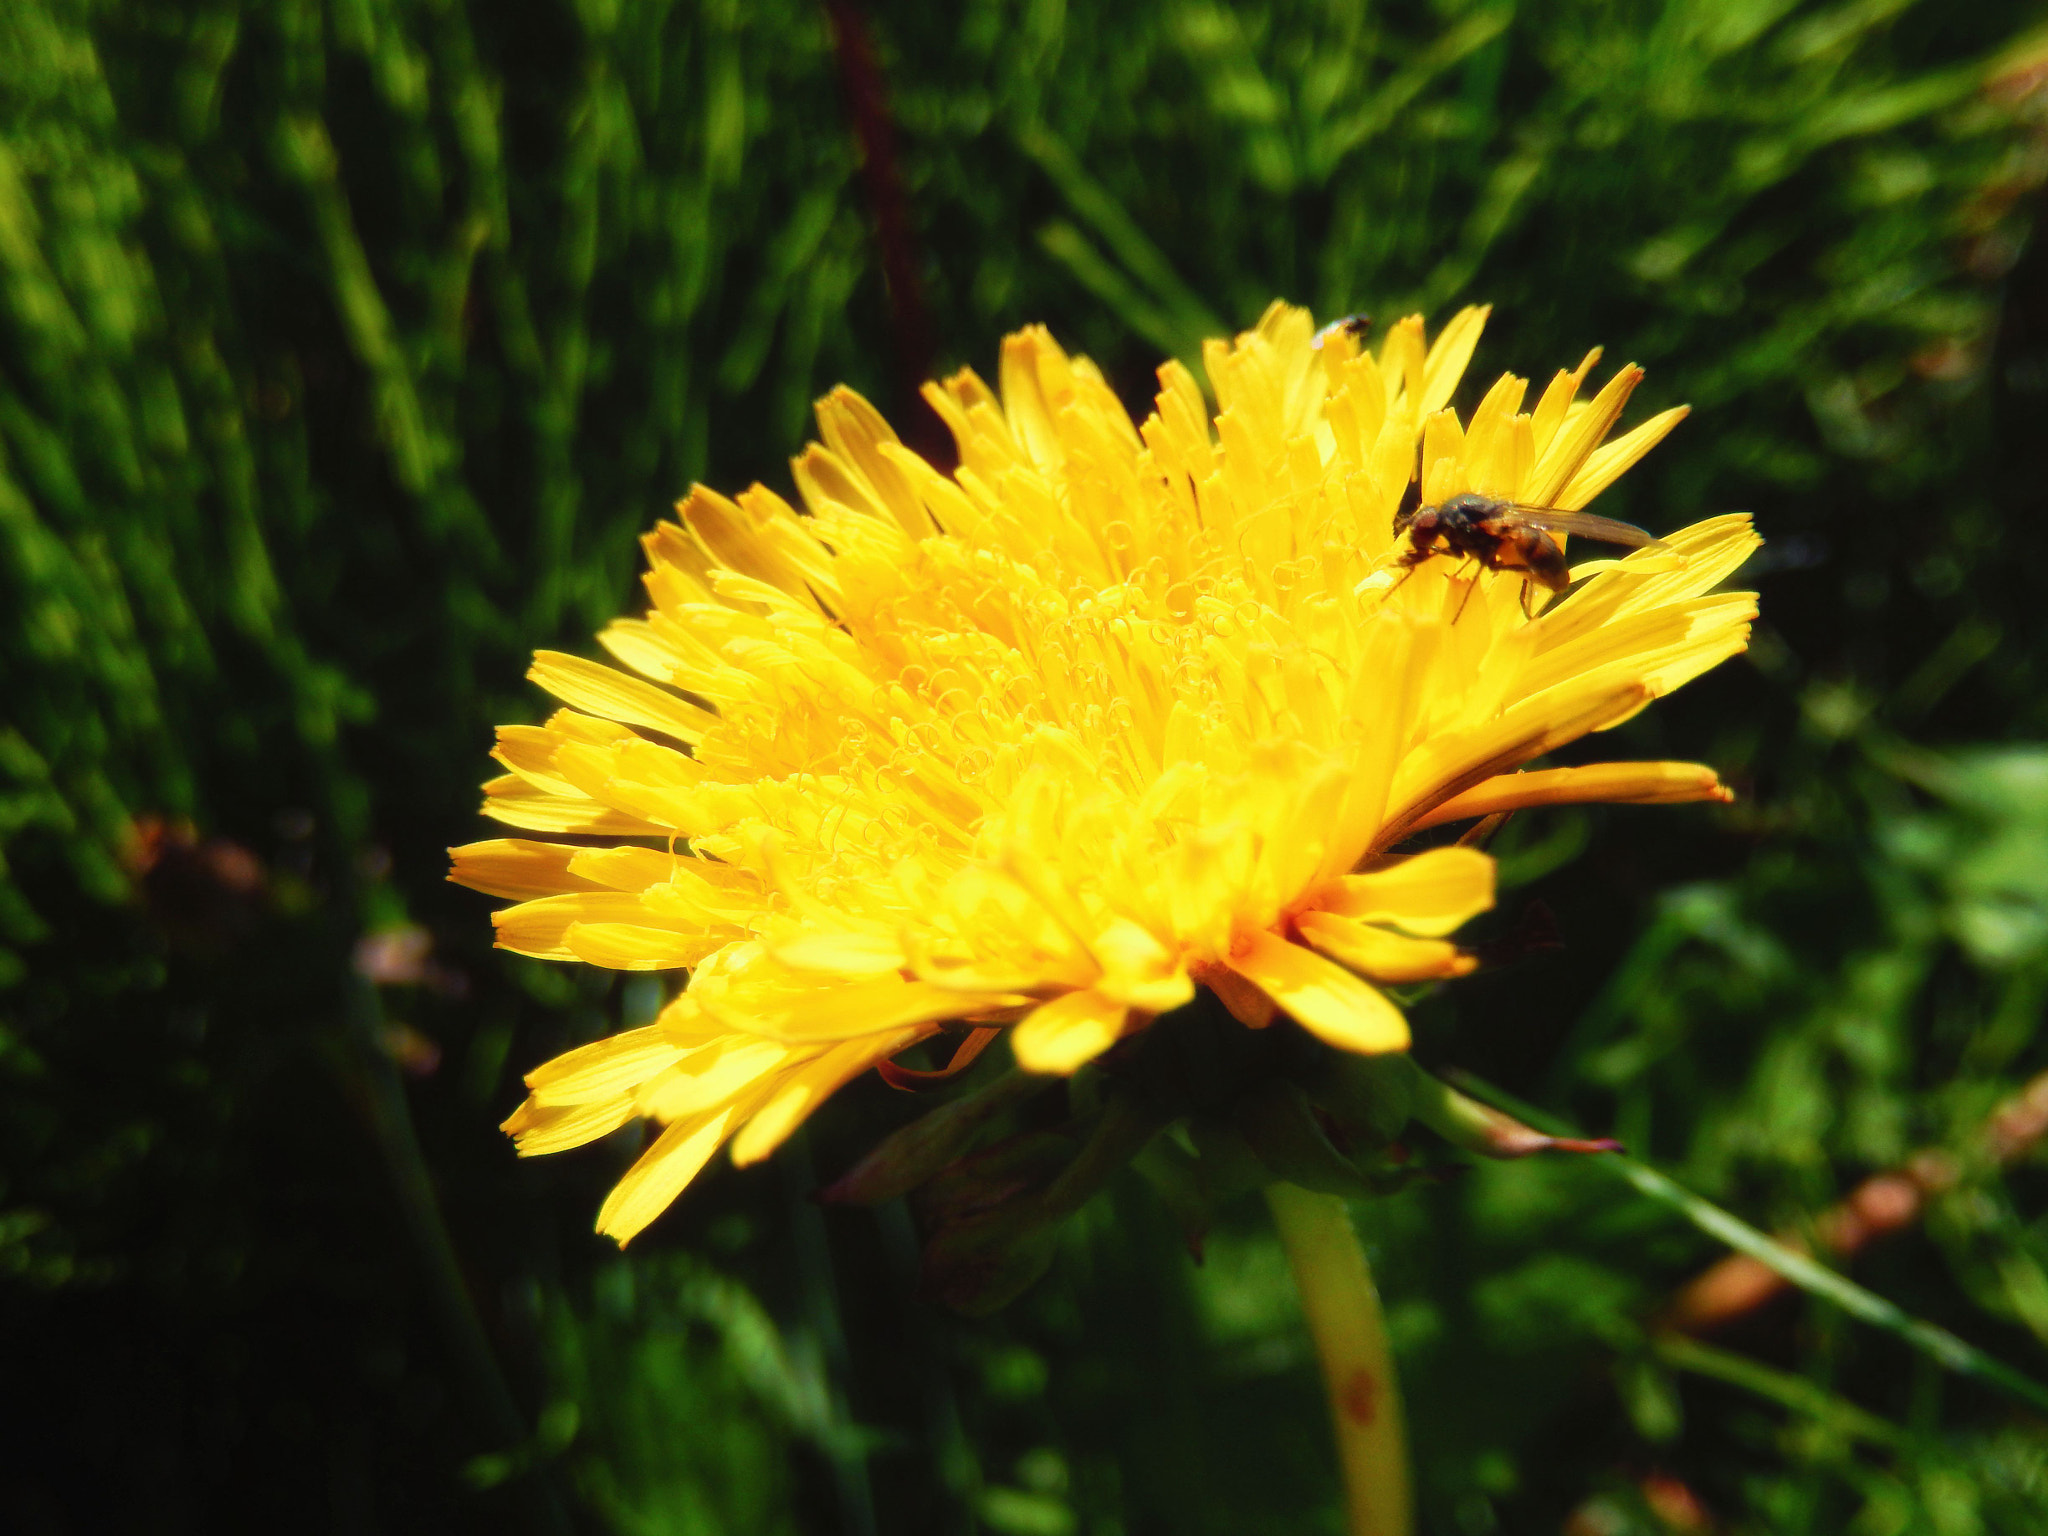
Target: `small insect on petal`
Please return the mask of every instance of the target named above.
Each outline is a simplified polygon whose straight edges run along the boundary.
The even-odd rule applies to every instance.
[[[1341,334],[1361,343],[1371,330],[1372,320],[1369,314],[1358,312],[1343,316],[1325,325],[1315,333],[1310,345],[1313,350],[1321,351],[1329,341]]]

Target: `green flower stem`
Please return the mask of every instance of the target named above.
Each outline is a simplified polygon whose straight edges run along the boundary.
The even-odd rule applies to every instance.
[[[1276,1182],[1266,1187],[1266,1198],[1291,1267],[1325,1379],[1345,1489],[1349,1536],[1410,1536],[1412,1498],[1401,1405],[1385,1324],[1369,1264],[1342,1198]]]

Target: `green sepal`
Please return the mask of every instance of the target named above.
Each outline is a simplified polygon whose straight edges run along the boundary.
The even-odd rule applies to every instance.
[[[1312,1191],[1356,1198],[1376,1193],[1372,1183],[1333,1143],[1317,1118],[1315,1106],[1305,1090],[1290,1080],[1273,1077],[1239,1098],[1234,1113],[1234,1124],[1271,1176]]]
[[[844,1175],[818,1193],[819,1201],[836,1204],[873,1205],[905,1194],[925,1183],[962,1155],[979,1132],[998,1115],[1049,1087],[1054,1080],[1014,1069],[982,1087],[938,1107],[890,1135]]]
[[[1494,1159],[1516,1159],[1551,1150],[1586,1153],[1622,1150],[1619,1142],[1605,1139],[1593,1140],[1552,1137],[1461,1093],[1418,1067],[1413,1069],[1413,1117],[1460,1148]]]
[[[1204,1195],[1212,1206],[1238,1194],[1261,1188],[1270,1181],[1270,1175],[1244,1137],[1230,1121],[1212,1113],[1191,1117],[1188,1128],[1195,1149],[1197,1172]]]
[[[922,1256],[922,1291],[932,1299],[962,1314],[981,1317],[999,1309],[1032,1283],[1052,1260],[1060,1216],[1044,1200],[1044,1191],[1077,1157],[1074,1137],[1057,1131],[1033,1131],[1007,1138],[938,1172],[916,1191],[913,1205],[927,1233]]]
[[[1132,1169],[1151,1187],[1175,1222],[1191,1257],[1201,1262],[1207,1236],[1213,1224],[1213,1207],[1203,1174],[1203,1163],[1170,1136],[1163,1135],[1154,1137],[1131,1162]]]
[[[1421,1071],[1405,1052],[1366,1056],[1331,1049],[1312,1069],[1298,1075],[1316,1105],[1328,1113],[1342,1132],[1353,1154],[1379,1153],[1395,1142],[1411,1119]]]
[[[1104,1095],[1102,1108],[1090,1129],[1080,1152],[1044,1195],[1049,1207],[1061,1215],[1072,1213],[1147,1146],[1168,1122],[1168,1116],[1145,1095],[1119,1085]]]
[[[1016,1298],[1047,1270],[1056,1251],[1060,1218],[1033,1198],[946,1225],[932,1234],[923,1250],[922,1289],[928,1297],[965,1316],[978,1317],[990,1315]]]
[[[987,1315],[1011,1301],[1043,1273],[1056,1250],[1058,1226],[1149,1144],[1165,1123],[1164,1113],[1141,1094],[1113,1086],[1103,1095],[1102,1106],[1078,1143],[1074,1127],[1014,1136],[941,1171],[923,1186],[915,1203],[929,1230],[923,1258],[923,1287],[930,1297],[967,1316]]]
[[[1025,1199],[1036,1199],[1076,1158],[1077,1140],[1065,1130],[1038,1130],[1011,1136],[941,1169],[916,1188],[912,1206],[926,1226],[937,1229]]]

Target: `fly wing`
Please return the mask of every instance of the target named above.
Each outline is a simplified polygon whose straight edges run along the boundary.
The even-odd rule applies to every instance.
[[[1584,537],[1627,547],[1665,548],[1669,546],[1639,527],[1612,519],[1561,509],[1512,504],[1501,512],[1494,520],[1505,525],[1530,527]]]

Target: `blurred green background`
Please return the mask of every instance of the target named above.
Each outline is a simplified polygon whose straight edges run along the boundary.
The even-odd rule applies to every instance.
[[[918,1106],[871,1080],[846,1091],[775,1164],[709,1177],[624,1258],[588,1230],[635,1137],[521,1166],[496,1130],[530,1065],[656,1007],[648,983],[494,954],[485,899],[443,884],[445,845],[472,839],[491,724],[539,717],[527,654],[572,648],[637,598],[635,539],[691,481],[784,483],[814,396],[845,379],[919,433],[908,384],[932,368],[991,367],[1003,331],[1042,320],[1142,403],[1154,364],[1289,298],[1328,316],[1499,305],[1474,375],[1566,367],[1594,342],[1650,367],[1642,411],[1689,399],[1697,414],[1600,508],[1657,529],[1740,506],[1768,535],[1754,651],[1634,721],[1604,754],[1709,760],[1742,790],[1736,807],[1556,811],[1509,827],[1497,932],[1541,900],[1567,947],[1424,1003],[1418,1054],[1478,1073],[1635,1149],[1756,1224],[1832,1248],[1865,1284],[2037,1376],[2048,1375],[2048,1112],[2000,1108],[2048,1066],[2048,254],[2031,238],[2048,170],[2048,41],[2037,6],[1936,0],[1158,0],[1147,6],[834,0],[9,0],[0,23],[0,1528],[53,1532],[985,1533],[1056,1536],[1339,1531],[1323,1405],[1281,1256],[1249,1200],[1191,1264],[1159,1202],[1127,1178],[1073,1222],[1049,1278],[991,1321],[961,1322],[919,1299],[910,1214],[819,1209],[809,1194]],[[1811,1300],[1683,1301],[1715,1245],[1589,1161],[1501,1164],[1362,1208],[1401,1352],[1429,1533],[2030,1533],[2048,1529],[2048,1423]]]

